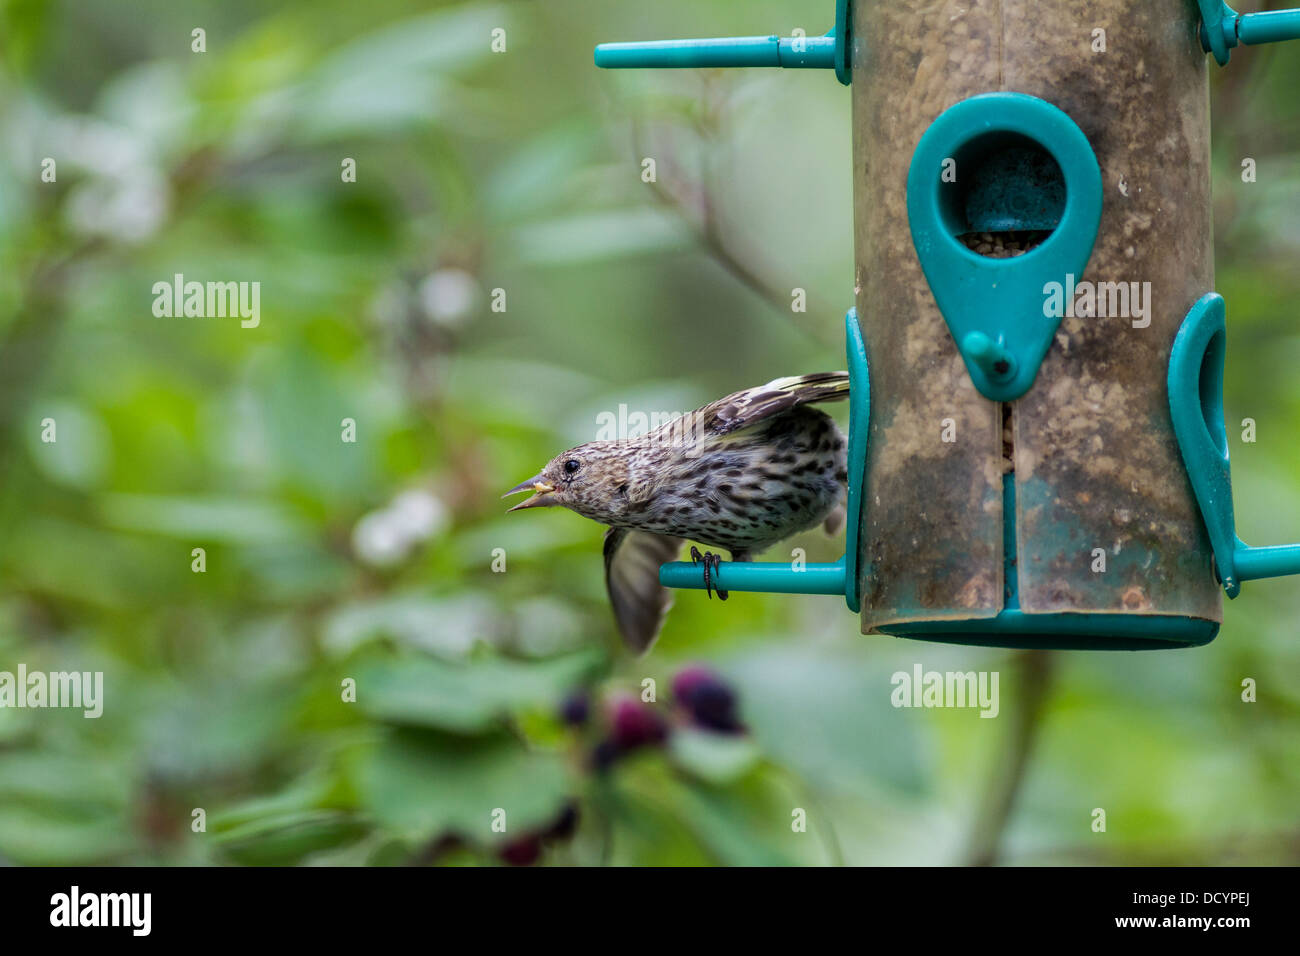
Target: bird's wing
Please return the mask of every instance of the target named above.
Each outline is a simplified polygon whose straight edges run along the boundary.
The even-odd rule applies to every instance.
[[[608,528],[604,540],[604,553],[607,589],[618,627],[628,648],[639,654],[648,650],[660,632],[665,616],[672,603],[671,592],[659,584],[658,573],[660,564],[676,559],[682,544],[680,538],[626,529]]]
[[[698,413],[706,430],[714,434],[726,434],[749,426],[800,405],[817,402],[845,400],[849,393],[849,377],[847,372],[839,371],[780,378],[763,385],[736,392],[701,408]]]

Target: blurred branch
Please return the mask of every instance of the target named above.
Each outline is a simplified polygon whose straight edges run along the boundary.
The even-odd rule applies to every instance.
[[[1016,703],[1010,731],[1001,757],[996,763],[976,816],[965,859],[966,865],[987,866],[997,863],[1002,838],[1021,787],[1037,735],[1044,703],[1049,696],[1058,658],[1053,652],[1026,650],[1017,652],[1013,659],[1014,684],[1011,696]]]
[[[20,412],[44,369],[59,333],[65,313],[62,296],[68,277],[80,261],[99,248],[98,241],[86,243],[61,258],[36,263],[23,290],[23,301],[0,346],[0,445],[7,447],[14,418]]]
[[[17,462],[18,424],[53,355],[67,315],[65,293],[69,278],[83,262],[98,253],[105,244],[99,240],[88,240],[64,255],[36,262],[24,284],[20,305],[0,342],[0,524],[9,527],[14,510],[26,507],[18,484],[10,479],[10,472]]]
[[[810,313],[795,313],[791,308],[790,292],[771,284],[734,247],[730,238],[719,224],[713,178],[705,168],[695,182],[672,163],[671,154],[664,154],[664,160],[657,165],[672,171],[671,175],[663,178],[682,183],[692,183],[689,188],[670,189],[658,176],[648,184],[659,201],[677,213],[690,227],[703,250],[732,276],[768,303],[797,330],[824,345],[839,345],[838,337],[833,341],[821,333],[820,329],[797,320],[795,315]],[[725,111],[723,106],[711,100],[705,119],[695,125],[701,137],[705,142],[715,137]],[[644,149],[644,131],[642,125],[635,116],[632,120],[632,141],[634,154],[638,158],[649,154]],[[689,197],[695,195],[695,203]]]

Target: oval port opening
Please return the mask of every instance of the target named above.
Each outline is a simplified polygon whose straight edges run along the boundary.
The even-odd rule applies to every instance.
[[[1224,329],[1220,327],[1207,343],[1201,362],[1198,377],[1198,396],[1203,419],[1211,442],[1219,455],[1226,459],[1228,455],[1228,449],[1222,399],[1226,336]]]
[[[1060,224],[1066,205],[1066,186],[1063,171],[1054,156],[1038,142],[1022,133],[991,131],[977,135],[963,144],[952,158],[951,175],[943,177],[940,195],[940,211],[947,231],[970,251],[993,259],[1020,256],[1042,244]]]

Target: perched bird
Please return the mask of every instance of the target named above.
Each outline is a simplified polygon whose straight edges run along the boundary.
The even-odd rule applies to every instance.
[[[671,593],[658,583],[658,566],[677,557],[685,538],[729,550],[733,561],[750,561],[754,554],[799,531],[821,524],[833,535],[842,522],[846,476],[845,439],[831,418],[808,404],[847,399],[850,381],[846,372],[829,372],[780,379],[726,396],[634,439],[588,442],[558,455],[537,475],[519,484],[503,497],[530,490],[535,494],[509,510],[560,505],[608,526],[604,541],[606,584],[616,621],[626,643],[638,653],[647,650],[658,634],[671,603]],[[691,546],[692,561],[703,562],[704,583],[711,596],[711,575],[721,558]]]

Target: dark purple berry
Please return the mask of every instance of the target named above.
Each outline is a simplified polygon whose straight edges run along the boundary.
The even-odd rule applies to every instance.
[[[668,731],[667,724],[652,705],[646,705],[632,698],[621,698],[614,703],[611,720],[612,728],[612,739],[621,750],[631,750],[643,746],[660,744],[666,739]]]
[[[542,847],[540,839],[535,835],[528,835],[505,845],[499,851],[498,856],[504,863],[514,866],[525,866],[533,864],[539,859]]]
[[[547,839],[560,840],[570,839],[576,831],[579,818],[579,812],[577,804],[573,802],[568,802],[543,836]]]
[[[588,721],[590,707],[588,697],[585,691],[575,691],[566,697],[560,708],[559,715],[562,722],[571,727],[581,727]]]
[[[675,698],[684,705],[688,704],[695,691],[701,686],[719,682],[718,677],[711,670],[699,665],[690,665],[678,671],[674,676],[672,682],[672,691]]]
[[[731,733],[741,732],[743,728],[735,713],[736,703],[735,695],[729,688],[722,685],[710,685],[698,689],[694,694],[690,708],[694,721],[701,726],[716,731]]]
[[[691,666],[677,673],[673,681],[673,692],[677,700],[689,714],[693,722],[706,729],[728,733],[739,733],[744,729],[736,714],[737,694],[717,675],[701,666]]]
[[[617,760],[623,752],[611,738],[600,741],[592,751],[590,761],[592,769],[598,773],[602,773],[608,770]]]

